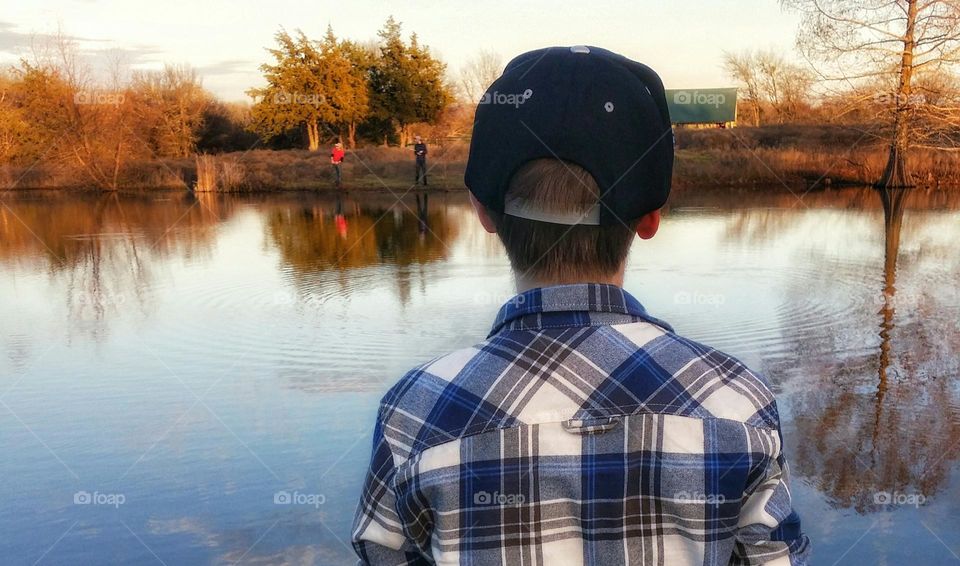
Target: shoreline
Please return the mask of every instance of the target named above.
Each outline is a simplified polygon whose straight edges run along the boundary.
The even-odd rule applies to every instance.
[[[800,192],[871,186],[881,177],[888,158],[888,147],[881,141],[864,139],[859,128],[815,125],[785,125],[723,129],[677,129],[673,181],[674,190],[730,188],[763,191],[778,187]],[[248,151],[169,158],[145,158],[125,162],[109,186],[97,185],[84,171],[72,165],[55,162],[0,166],[0,192],[46,190],[104,192],[173,190],[227,194],[297,192],[336,193],[328,154],[324,151],[255,149]],[[427,175],[430,186],[420,190],[411,185],[415,167],[409,148],[372,146],[348,150],[343,164],[344,192],[391,192],[415,190],[464,191],[463,181],[469,148],[467,139],[432,146]],[[954,191],[960,189],[960,151],[913,148],[907,156],[907,169],[916,188]],[[202,176],[204,191],[195,191]]]
[[[104,189],[96,187],[76,185],[29,187],[19,187],[0,189],[0,199],[5,194],[28,194],[45,192],[96,195],[122,194],[127,195],[171,194],[192,195],[198,197],[214,195],[245,196],[289,195],[347,196],[366,195],[388,195],[397,196],[428,193],[435,194],[465,193],[469,190],[464,186],[418,186],[394,184],[385,186],[331,187],[314,187],[310,186],[263,188],[238,191],[198,191],[181,187],[162,186],[146,187],[124,187],[116,189]],[[812,187],[797,183],[760,182],[748,184],[712,183],[675,183],[671,193],[678,194],[694,190],[703,190],[723,192],[756,193],[774,194],[779,193],[826,193],[852,189],[878,189],[874,184],[845,182]],[[960,192],[960,183],[940,183],[935,185],[918,185],[910,187],[897,187],[893,189],[930,191],[947,193]]]

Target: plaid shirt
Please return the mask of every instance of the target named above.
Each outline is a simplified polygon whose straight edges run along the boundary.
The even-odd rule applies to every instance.
[[[515,297],[501,308],[489,337],[481,344],[442,356],[410,371],[383,397],[374,434],[372,459],[354,526],[353,542],[362,564],[554,565],[559,564],[806,564],[810,545],[792,508],[776,404],[767,382],[730,356],[675,334],[669,325],[649,316],[639,302],[616,285],[582,284],[533,289]]]

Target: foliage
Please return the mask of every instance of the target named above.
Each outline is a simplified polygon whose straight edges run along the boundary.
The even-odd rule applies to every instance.
[[[339,138],[343,129],[360,121],[367,114],[368,90],[365,78],[366,71],[351,55],[355,54],[351,46],[337,40],[329,27],[323,41],[311,41],[300,30],[294,38],[284,31],[276,33],[278,48],[269,50],[276,63],[261,66],[268,84],[265,88],[249,90],[249,94],[257,99],[252,111],[252,129],[269,141],[292,128],[306,128],[311,151],[319,149],[320,140],[332,135]]]
[[[444,82],[445,65],[431,55],[428,48],[420,45],[416,33],[411,36],[409,45],[404,42],[401,33],[401,24],[390,17],[378,34],[381,40],[380,55],[370,72],[370,87],[372,92],[371,109],[373,118],[395,123],[401,146],[406,145],[410,136],[409,125],[419,122],[435,123],[452,98],[451,89]]]
[[[134,75],[131,87],[138,116],[141,121],[139,130],[145,134],[146,142],[158,157],[187,157],[195,151],[206,108],[212,101],[205,91],[194,69],[188,67],[167,65],[161,72],[139,72]]]

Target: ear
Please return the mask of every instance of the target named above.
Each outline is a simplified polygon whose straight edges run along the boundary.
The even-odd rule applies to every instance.
[[[636,234],[642,239],[650,239],[654,237],[658,230],[661,217],[659,209],[643,215],[637,222],[636,227]]]
[[[476,199],[472,192],[470,192],[469,197],[472,205],[478,217],[481,224],[486,231],[491,234],[496,233],[496,227],[493,221],[488,214],[484,205]]]

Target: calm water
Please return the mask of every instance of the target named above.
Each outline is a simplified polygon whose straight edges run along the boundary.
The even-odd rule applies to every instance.
[[[497,243],[474,222],[462,193],[431,194],[425,213],[410,194],[399,205],[388,195],[342,199],[301,195],[193,199],[178,193],[106,196],[7,193],[0,202],[0,559],[3,564],[209,563],[350,564],[349,527],[367,459],[376,403],[387,387],[415,362],[483,339],[499,304],[512,294],[510,271]],[[795,497],[820,564],[940,564],[960,560],[960,290],[960,193],[889,194],[886,208],[875,190],[844,190],[805,196],[718,193],[676,195],[657,238],[634,247],[625,285],[655,315],[672,323],[678,331],[735,354],[770,377],[779,395]]]

